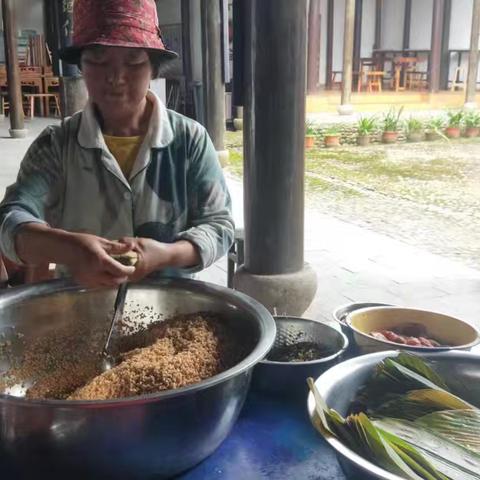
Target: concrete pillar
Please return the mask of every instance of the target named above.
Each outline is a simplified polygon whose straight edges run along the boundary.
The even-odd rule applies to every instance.
[[[473,6],[472,25],[470,44],[469,61],[465,104],[465,108],[469,109],[476,108],[476,87],[478,71],[479,47],[480,19],[480,0],[474,0]]]
[[[10,134],[12,138],[22,138],[26,136],[27,132],[24,125],[24,117],[20,77],[17,54],[17,43],[16,38],[17,32],[15,19],[14,0],[2,0],[2,8],[4,31],[4,39],[9,101]]]
[[[342,85],[341,104],[337,109],[339,114],[344,115],[349,115],[353,113],[353,107],[351,103],[352,83],[353,52],[354,48],[355,10],[355,0],[346,0],[345,3],[344,39],[343,62]]]
[[[244,172],[245,224],[245,263],[235,274],[234,287],[257,299],[273,312],[301,315],[307,309],[313,298],[316,290],[316,274],[304,261],[304,157],[306,74],[306,46],[307,0],[244,0],[246,5],[246,38],[244,134],[245,167]]]
[[[201,0],[202,37],[203,65],[203,83],[205,118],[205,126],[210,136],[219,155],[221,161],[228,157],[228,153],[225,149],[224,141],[225,129],[225,87],[223,78],[222,65],[223,58],[222,47],[221,9],[219,0]]]

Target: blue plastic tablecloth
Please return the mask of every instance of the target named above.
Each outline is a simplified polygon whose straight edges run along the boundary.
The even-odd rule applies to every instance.
[[[333,450],[321,437],[312,426],[308,417],[305,399],[293,401],[278,400],[251,392],[240,416],[230,435],[214,454],[189,472],[178,478],[182,480],[218,479],[231,480],[254,480],[261,479],[284,480],[343,480],[347,479],[340,467]]]

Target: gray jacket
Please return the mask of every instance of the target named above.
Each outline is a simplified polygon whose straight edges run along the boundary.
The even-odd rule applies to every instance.
[[[226,253],[233,240],[234,232],[230,198],[215,149],[206,131],[200,124],[166,108],[152,91],[147,94],[154,105],[149,127],[129,179],[125,178],[116,160],[108,150],[91,104],[58,126],[47,127],[32,144],[22,162],[16,183],[9,187],[0,206],[0,251],[14,262],[21,263],[15,251],[14,238],[19,225],[29,222],[47,223],[52,226],[70,231],[90,233],[110,239],[117,239],[124,236],[148,237],[163,242],[172,242],[182,239],[189,240],[197,247],[201,257],[201,265],[192,269],[165,273],[180,275],[193,273],[209,266]]]

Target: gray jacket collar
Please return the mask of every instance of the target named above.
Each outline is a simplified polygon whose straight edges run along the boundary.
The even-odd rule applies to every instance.
[[[161,100],[153,91],[149,90],[147,94],[147,98],[152,101],[154,107],[151,116],[149,128],[145,138],[145,142],[150,148],[164,148],[172,142],[174,137],[171,123],[169,119],[167,109]],[[95,148],[103,150],[107,150],[104,140],[103,135],[94,111],[94,107],[92,103],[88,101],[81,118],[78,135],[78,141],[81,146],[85,148]]]

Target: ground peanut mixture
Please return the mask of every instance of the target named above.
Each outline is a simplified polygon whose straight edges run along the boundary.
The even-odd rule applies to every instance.
[[[102,340],[105,333],[80,331],[81,326],[75,327],[77,331],[67,341],[63,332],[56,332],[48,338],[43,338],[26,348],[22,366],[11,371],[10,376],[14,378],[35,378],[35,383],[27,389],[27,398],[46,399],[99,400],[120,398],[158,392],[164,390],[177,388],[203,380],[224,371],[237,363],[243,358],[245,351],[231,329],[216,315],[205,313],[178,315],[170,320],[154,322],[139,332],[122,337],[117,344],[119,364],[109,371],[101,373],[97,344],[93,347],[86,339]]]

